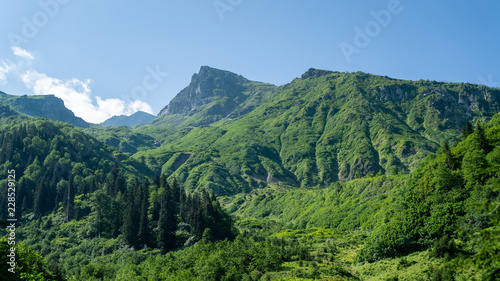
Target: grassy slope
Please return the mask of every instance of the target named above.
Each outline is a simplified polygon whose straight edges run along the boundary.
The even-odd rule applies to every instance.
[[[458,139],[460,129],[466,120],[491,117],[499,107],[500,91],[482,86],[424,81],[405,81],[359,73],[349,74],[311,70],[301,79],[297,79],[284,86],[252,111],[234,120],[221,120],[208,126],[195,127],[183,126],[173,128],[166,125],[141,127],[135,130],[162,140],[162,151],[174,153],[190,153],[194,155],[175,171],[163,166],[166,161],[159,161],[152,169],[172,171],[172,175],[188,183],[187,189],[206,187],[214,188],[220,194],[232,194],[266,186],[276,182],[295,187],[327,186],[334,181],[352,179],[379,173],[388,175],[395,172],[409,172],[426,156],[434,153],[444,140],[452,141]],[[143,151],[133,157],[154,157],[155,151]],[[174,115],[167,118],[195,118],[187,116]],[[194,171],[189,177],[186,171]]]

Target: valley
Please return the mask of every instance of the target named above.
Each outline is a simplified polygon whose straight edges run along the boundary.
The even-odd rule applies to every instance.
[[[188,85],[155,117],[144,114],[128,119],[122,116],[102,125],[82,123],[54,96],[17,97],[2,93],[0,113],[0,208],[7,210],[7,170],[16,170],[17,235],[18,277],[30,280],[441,280],[497,280],[500,276],[500,212],[500,89],[473,84],[402,80],[359,72],[352,73],[309,69],[301,77],[280,86],[250,80],[229,71],[202,66]],[[8,266],[4,261],[9,248],[5,237],[1,239],[2,270]],[[1,213],[0,220],[7,221],[7,214]]]

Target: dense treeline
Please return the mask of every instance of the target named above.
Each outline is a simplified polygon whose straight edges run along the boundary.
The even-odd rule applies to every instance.
[[[432,249],[436,256],[451,259],[456,258],[469,265],[474,263],[482,274],[480,280],[498,280],[500,276],[499,218],[500,180],[500,116],[499,115],[486,125],[478,123],[473,130],[469,123],[462,132],[465,140],[452,148],[445,142],[436,156],[427,158],[412,175],[410,184],[402,193],[403,199],[394,205],[392,219],[377,228],[358,255],[359,260],[373,261],[388,257],[393,257],[428,248]]]
[[[0,221],[7,221],[7,170],[15,170],[16,206],[16,217],[19,221],[17,235],[18,240],[26,240],[28,245],[45,255],[51,272],[59,278],[86,264],[81,260],[71,265],[65,264],[61,258],[68,251],[88,240],[102,239],[119,241],[136,250],[144,248],[159,248],[164,253],[185,245],[191,245],[202,239],[207,242],[234,238],[236,234],[231,218],[224,212],[213,194],[206,190],[196,193],[188,193],[174,180],[170,185],[167,181],[165,175],[148,178],[150,171],[139,163],[97,141],[72,126],[42,119],[17,119],[0,128],[0,159],[2,163],[0,194]],[[61,224],[65,227],[55,227]]]
[[[425,159],[414,172],[408,175],[379,176],[332,184],[328,188],[291,190],[267,189],[225,198],[229,210],[245,218],[236,223],[243,232],[238,236],[231,219],[211,191],[185,192],[183,183],[168,179],[166,175],[152,176],[140,172],[140,165],[70,126],[45,120],[23,121],[0,130],[2,173],[10,169],[16,169],[16,214],[20,222],[16,234],[21,244],[18,251],[26,270],[21,270],[28,279],[71,280],[144,280],[149,278],[176,280],[290,280],[294,278],[336,278],[340,280],[359,280],[382,272],[386,276],[412,276],[411,270],[425,271],[430,280],[452,280],[457,276],[470,280],[497,280],[500,276],[500,129],[500,114],[488,123],[467,124],[462,131],[463,142],[451,144],[445,142],[436,154]],[[6,211],[6,176],[0,182],[0,207]],[[394,264],[393,270],[385,265],[376,271],[376,264]],[[2,239],[0,250],[5,251],[8,247]],[[318,226],[326,229],[313,230]]]
[[[151,172],[143,165],[138,162],[128,160],[125,155],[106,146],[72,126],[59,122],[54,122],[43,119],[28,119],[19,117],[10,121],[2,120],[7,123],[0,127],[0,171],[1,183],[7,180],[7,170],[15,170],[17,194],[16,200],[19,217],[25,211],[33,212],[34,216],[38,218],[49,213],[64,204],[68,217],[79,214],[75,210],[71,210],[71,202],[67,202],[68,198],[72,200],[75,196],[92,193],[107,183],[106,178],[113,166],[118,164],[124,171],[124,175],[139,174],[151,176]],[[1,192],[0,197],[0,206],[4,207],[6,192]],[[0,220],[6,220],[5,213],[6,208],[2,208]],[[2,184],[0,190],[4,191],[6,185]],[[124,181],[122,181],[119,188],[124,188]]]

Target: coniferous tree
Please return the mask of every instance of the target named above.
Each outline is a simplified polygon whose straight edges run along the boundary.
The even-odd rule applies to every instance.
[[[118,168],[116,162],[110,171],[106,179],[105,186],[107,194],[112,196],[116,195],[117,191],[116,183],[118,179],[118,172],[119,174]]]
[[[151,190],[150,195],[150,208],[151,220],[156,222],[160,219],[159,218],[161,207],[161,190],[164,188],[160,188],[161,183],[160,177],[156,176],[155,177],[152,184],[153,190]]]
[[[39,180],[36,186],[36,190],[34,196],[34,211],[35,217],[39,218],[43,216],[46,212],[48,209],[50,192],[49,192],[46,173],[45,173],[43,177]]]
[[[180,204],[181,196],[181,188],[177,181],[178,180],[174,178],[172,185],[174,200],[176,202],[177,208],[179,207],[178,205]]]
[[[134,184],[132,189],[127,196],[125,204],[126,204],[123,221],[124,221],[122,228],[122,232],[125,240],[127,244],[137,249],[139,248],[138,238],[138,234],[139,222],[140,218],[138,215],[138,209],[135,202],[135,194],[139,184],[137,179],[135,179]]]
[[[443,146],[443,151],[446,157],[446,163],[448,167],[450,170],[454,170],[456,167],[456,163],[454,159],[451,154],[450,148],[447,141],[446,140]]]
[[[158,223],[159,230],[158,235],[158,244],[163,254],[175,248],[176,244],[176,239],[175,232],[177,228],[177,216],[175,212],[175,208],[173,194],[172,190],[167,185],[166,188],[162,189],[161,200],[161,208],[160,215]]]
[[[485,132],[482,124],[478,121],[476,124],[476,132],[478,136],[478,140],[481,148],[487,153],[489,153],[491,150],[491,146],[490,146],[485,134]]]
[[[67,185],[67,188],[65,192],[64,200],[64,204],[65,220],[66,222],[72,219],[73,215],[74,198],[73,181],[73,176],[71,176]]]
[[[138,236],[139,244],[142,248],[145,245],[150,245],[150,241],[149,222],[148,218],[149,196],[149,181],[146,179],[144,183],[141,185],[139,198],[140,198],[139,205],[140,203],[140,214],[139,229]]]
[[[160,177],[157,175],[155,175],[153,179],[152,185],[156,187],[157,189],[160,185]]]
[[[461,132],[462,138],[463,139],[465,140],[468,136],[474,132],[474,130],[470,122],[468,121],[467,121],[464,127]]]
[[[111,230],[112,236],[116,238],[120,233],[120,228],[123,224],[123,214],[124,214],[123,209],[124,203],[123,196],[120,192],[112,201],[112,211]]]

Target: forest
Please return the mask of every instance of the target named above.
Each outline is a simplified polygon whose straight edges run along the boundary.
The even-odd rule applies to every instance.
[[[429,115],[417,109],[432,105],[437,106],[445,95],[433,87],[447,87],[449,91],[481,93],[485,89],[464,85],[415,82],[420,88],[379,77],[374,82],[364,74],[321,73],[312,69],[304,77],[284,87],[278,93],[262,92],[269,86],[237,80],[254,90],[264,101],[258,106],[251,100],[244,106],[256,108],[240,117],[197,126],[152,126],[155,121],[179,116],[161,116],[147,126],[102,128],[97,126],[78,128],[66,123],[20,114],[6,106],[0,108],[0,219],[2,223],[0,245],[0,271],[9,272],[9,256],[12,252],[7,224],[16,217],[15,274],[4,275],[2,280],[433,280],[499,280],[500,274],[500,113],[488,116],[495,106],[480,102],[474,120],[459,127],[446,121],[449,115]],[[375,100],[372,96],[389,93],[379,83],[392,83],[416,96],[417,104]],[[346,101],[338,101],[349,89],[354,92]],[[296,94],[310,91],[299,103]],[[15,212],[9,213],[9,202],[15,201]],[[362,83],[371,90],[358,88]],[[324,92],[337,94],[335,99]]]

